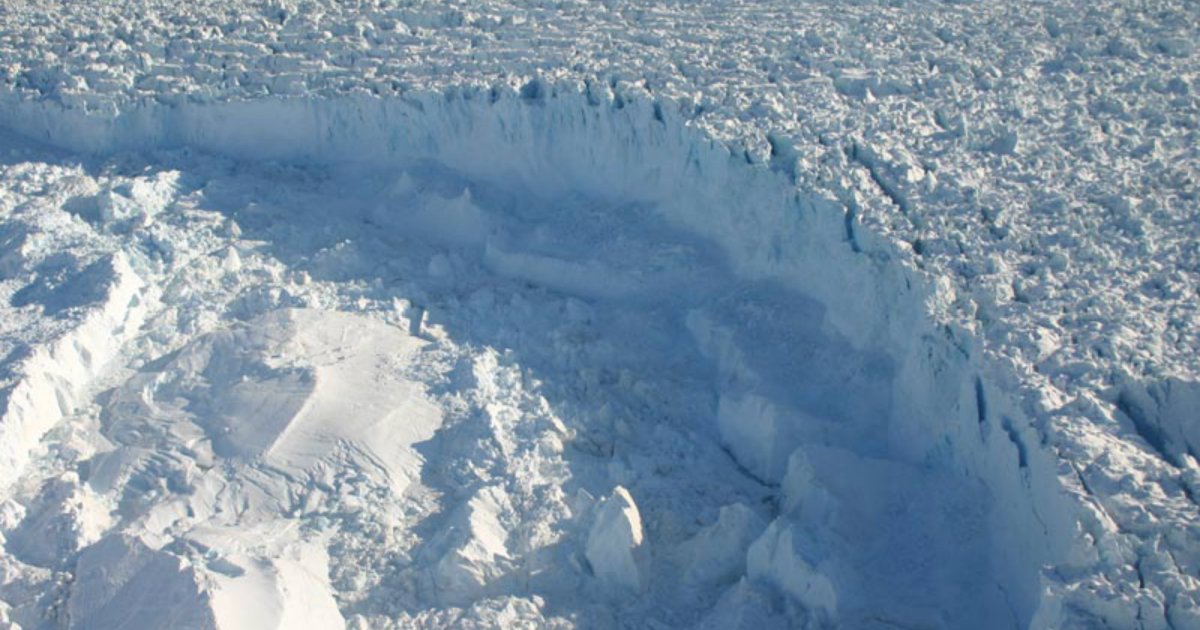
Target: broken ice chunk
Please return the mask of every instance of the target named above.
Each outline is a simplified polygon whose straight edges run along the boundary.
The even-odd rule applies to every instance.
[[[490,586],[508,570],[509,553],[506,545],[507,533],[500,519],[508,500],[503,488],[490,487],[482,490],[468,501],[452,518],[443,535],[450,545],[448,551],[436,564],[434,578],[443,602],[454,604],[465,604],[486,595]]]
[[[640,591],[644,588],[645,572],[646,546],[639,512],[634,500],[625,488],[617,486],[609,497],[602,502],[588,537],[586,548],[586,557],[595,575],[601,582],[631,591]]]
[[[745,572],[746,549],[764,529],[765,524],[759,515],[741,502],[721,507],[716,522],[700,530],[697,534],[680,545],[680,552],[686,564],[683,574],[684,581],[694,585],[731,583]]]
[[[802,529],[783,523],[778,519],[769,525],[760,538],[752,544],[747,554],[747,565],[748,577],[753,581],[771,583],[803,605],[814,618],[826,625],[836,618],[838,599],[836,589],[826,574],[821,570],[819,558],[822,552],[814,548],[814,542],[807,538]]]

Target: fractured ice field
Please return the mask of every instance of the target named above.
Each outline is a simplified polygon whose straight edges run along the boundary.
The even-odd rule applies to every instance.
[[[0,202],[0,354],[2,363],[0,617],[23,628],[573,627],[856,628],[1064,627],[1073,610],[1045,584],[1093,562],[1078,542],[1083,500],[1060,487],[1058,461],[1000,365],[983,357],[976,338],[931,316],[951,290],[890,254],[834,202],[701,136],[651,102],[542,86],[538,90],[436,92],[407,100],[303,99],[135,108],[107,122],[18,112],[53,149],[7,134],[0,141],[5,192]]]

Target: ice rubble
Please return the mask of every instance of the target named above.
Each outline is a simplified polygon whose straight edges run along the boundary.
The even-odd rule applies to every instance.
[[[98,264],[109,268],[85,281],[101,283],[102,298],[98,306],[90,310],[72,330],[50,343],[36,349],[18,369],[22,374],[5,396],[3,414],[0,424],[0,492],[8,488],[16,479],[27,460],[29,452],[54,425],[81,403],[80,397],[91,380],[106,363],[115,357],[121,346],[139,327],[145,311],[141,289],[142,282],[120,255]]]
[[[643,528],[635,482],[646,471],[611,469],[612,493],[597,506],[584,493],[573,512],[594,514],[589,531],[576,533],[589,573],[621,597],[653,601],[673,573],[721,597],[707,614],[708,623],[751,618],[765,597],[784,596],[780,613],[807,625],[958,625],[1066,627],[1098,618],[1115,625],[1197,624],[1193,580],[1181,569],[1145,576],[1153,591],[1108,600],[1081,595],[1079,576],[1101,575],[1123,550],[1095,549],[1105,530],[1089,497],[1072,495],[1059,483],[1065,463],[1045,446],[1044,420],[1033,413],[1008,366],[985,358],[979,340],[945,316],[956,296],[949,283],[922,275],[892,244],[858,227],[841,203],[796,187],[788,172],[757,166],[691,130],[670,108],[636,92],[615,94],[609,85],[536,84],[537,89],[495,88],[409,94],[405,98],[265,99],[246,102],[135,107],[105,119],[24,100],[4,109],[9,125],[77,152],[96,153],[188,147],[248,161],[283,160],[377,173],[406,171],[362,214],[385,232],[403,233],[445,251],[429,259],[428,276],[452,285],[466,259],[479,271],[666,322],[669,344],[693,345],[714,387],[711,414],[718,438],[745,474],[771,490],[772,506],[723,505],[715,521],[677,545],[677,565]],[[91,486],[109,493],[135,492],[159,474],[161,451],[177,443],[200,470],[183,482],[189,491],[126,499],[143,504],[140,528],[158,549],[110,533],[84,549],[77,566],[87,568],[109,553],[122,578],[111,584],[80,571],[68,607],[99,619],[128,610],[129,584],[167,573],[192,604],[167,608],[145,623],[167,624],[185,614],[225,627],[222,616],[247,608],[241,588],[274,589],[271,626],[299,618],[342,623],[329,602],[327,572],[312,540],[280,524],[292,496],[339,464],[382,469],[394,495],[403,493],[421,462],[416,446],[441,426],[425,395],[364,384],[387,351],[419,348],[427,312],[418,307],[406,333],[346,316],[296,311],[196,338],[143,381],[136,376],[112,395],[107,435],[121,446],[98,457]],[[430,543],[436,604],[469,607],[494,595],[522,593],[508,582],[522,558],[506,538],[510,492],[492,486],[470,494]],[[84,324],[62,338],[75,354],[38,359],[14,393],[45,370],[60,370],[37,399],[58,415],[28,414],[11,395],[2,429],[24,432],[2,464],[10,485],[43,433],[77,404],[74,393],[88,387],[96,366],[114,356],[131,316],[102,306],[93,332]],[[511,426],[521,415],[492,402],[481,415],[497,429],[498,450],[519,463]],[[496,360],[485,354],[473,360],[476,386],[500,396]],[[239,496],[247,504],[222,506],[216,473],[249,485]],[[123,309],[140,304],[132,278],[103,303]],[[329,396],[366,406],[363,423],[349,425]],[[208,586],[188,572],[185,550],[207,562]],[[347,351],[329,337],[358,339],[350,354],[315,363],[327,350]],[[1192,441],[1168,431],[1161,447],[1179,453]],[[173,530],[179,519],[205,523],[213,530]],[[387,422],[401,404],[417,425]],[[475,192],[429,194],[459,181]],[[1150,409],[1143,395],[1129,394],[1128,409]],[[1180,398],[1148,394],[1160,406],[1175,409]],[[242,531],[259,520],[273,535]],[[522,216],[523,207],[551,207],[551,212]],[[226,255],[224,267],[236,271],[243,263]]]

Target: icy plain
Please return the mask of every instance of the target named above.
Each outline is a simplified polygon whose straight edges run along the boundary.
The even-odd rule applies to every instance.
[[[1194,3],[760,2],[204,2],[2,0],[0,7],[0,464],[0,626],[26,628],[706,627],[711,628],[1200,628],[1200,7]]]

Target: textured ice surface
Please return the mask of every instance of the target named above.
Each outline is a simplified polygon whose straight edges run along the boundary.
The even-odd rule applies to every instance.
[[[1005,627],[1197,627],[1197,438],[1196,7],[947,3],[346,5],[330,3],[6,3],[0,7],[0,122],[13,131],[80,153],[63,155],[8,136],[0,142],[0,535],[0,619],[29,628],[75,626],[410,626]]]

